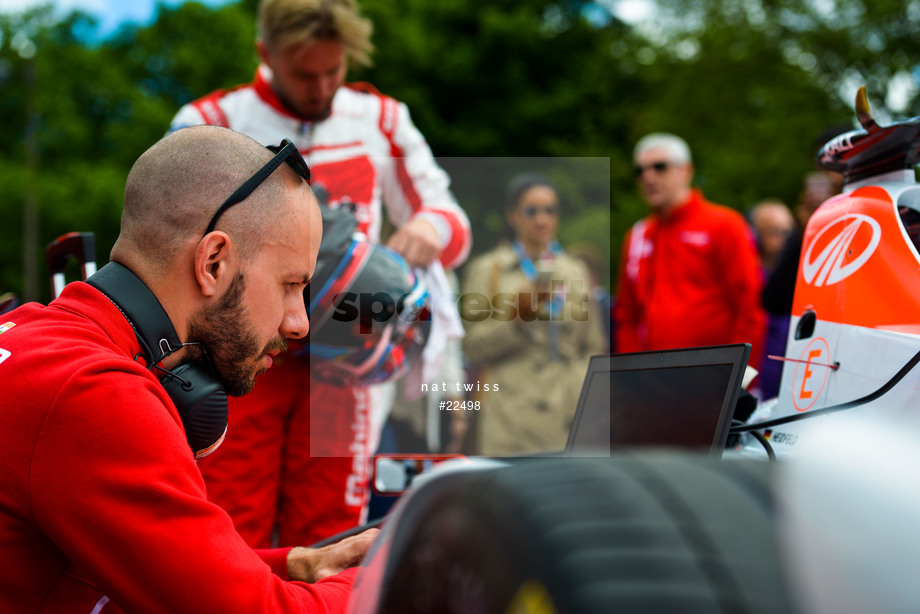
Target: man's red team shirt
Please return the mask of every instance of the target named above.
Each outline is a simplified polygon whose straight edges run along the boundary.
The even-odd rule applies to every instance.
[[[176,410],[155,375],[133,358],[141,351],[132,328],[113,303],[89,285],[75,281],[51,305],[27,304],[0,319],[0,376],[5,384],[0,411],[0,566],[0,612],[159,612],[173,614],[184,612],[339,612],[345,609],[355,570],[350,570],[312,585],[285,581],[287,549],[254,552],[237,533],[228,514],[206,499],[205,488]]]
[[[765,335],[766,317],[760,301],[762,278],[754,239],[742,215],[732,209],[706,201],[698,190],[693,190],[688,201],[674,210],[664,220],[654,214],[637,222],[627,234],[623,245],[615,310],[617,351],[625,352],[746,342],[752,344],[751,364],[756,367]]]

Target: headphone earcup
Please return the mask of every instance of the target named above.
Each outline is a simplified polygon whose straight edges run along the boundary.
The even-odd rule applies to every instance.
[[[196,363],[185,363],[165,375],[162,381],[165,390],[176,406],[185,429],[188,443],[195,454],[196,459],[205,457],[217,449],[222,442],[227,430],[228,420],[228,404],[227,395],[221,384],[215,379],[207,369]]]
[[[149,369],[158,373],[165,371],[158,366],[166,357],[179,350],[184,345],[179,338],[169,317],[157,298],[138,276],[118,262],[110,262],[87,279],[87,283],[102,292],[121,312],[134,329],[144,357]],[[178,410],[190,446],[196,458],[202,458],[217,449],[226,433],[228,418],[227,396],[221,384],[216,380],[208,369],[195,363],[187,363],[167,372],[161,379],[162,385]]]

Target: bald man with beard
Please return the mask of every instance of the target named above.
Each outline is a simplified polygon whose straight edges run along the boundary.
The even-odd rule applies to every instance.
[[[155,144],[137,160],[127,179],[121,230],[108,264],[86,282],[73,282],[48,306],[29,303],[9,313],[0,329],[0,376],[4,377],[5,399],[0,409],[0,448],[4,470],[0,476],[0,566],[0,612],[344,612],[356,566],[376,534],[374,530],[319,550],[298,547],[255,552],[240,538],[227,514],[209,501],[195,459],[218,446],[220,440],[196,442],[182,394],[169,389],[171,381],[193,382],[183,367],[196,365],[222,394],[244,395],[290,339],[303,338],[310,329],[302,294],[314,270],[322,232],[320,214],[308,182],[309,170],[292,145],[275,155],[252,139],[223,128],[204,126],[178,131]]]

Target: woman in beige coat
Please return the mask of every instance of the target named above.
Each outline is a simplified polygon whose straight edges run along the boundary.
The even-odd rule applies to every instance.
[[[590,356],[607,351],[601,316],[590,298],[590,277],[586,263],[567,254],[555,239],[560,213],[559,195],[550,181],[538,174],[519,175],[509,184],[506,216],[514,238],[471,262],[467,268],[462,291],[461,311],[468,331],[462,345],[471,366],[478,371],[478,380],[473,377],[473,399],[480,402],[476,417],[478,450],[482,454],[498,456],[562,450],[565,444]]]

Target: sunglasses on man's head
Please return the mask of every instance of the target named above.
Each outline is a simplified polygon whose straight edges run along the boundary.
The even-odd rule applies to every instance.
[[[672,165],[668,162],[664,161],[660,161],[645,165],[636,165],[634,168],[635,176],[640,177],[648,169],[654,170],[658,175],[664,172]]]
[[[228,198],[217,210],[209,223],[204,235],[213,231],[220,216],[228,209],[244,200],[282,164],[286,162],[295,172],[309,184],[311,177],[309,168],[295,145],[289,139],[284,139],[280,145],[266,147],[276,155],[237,189]]]

